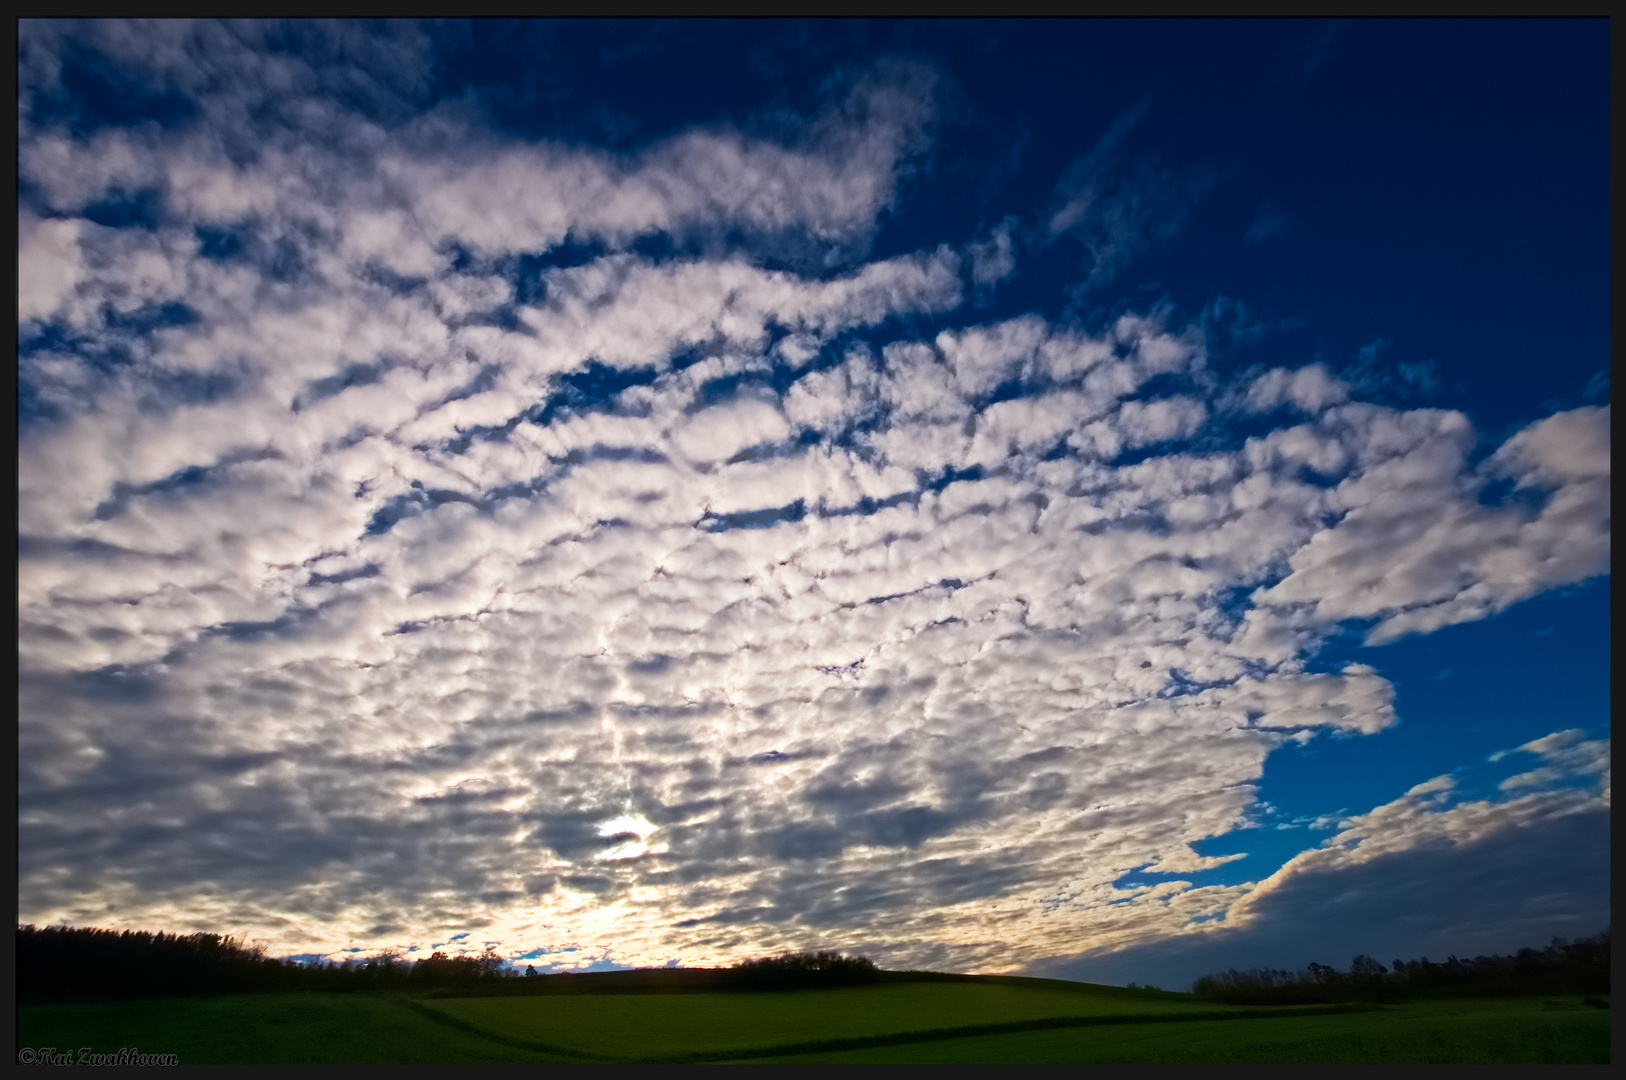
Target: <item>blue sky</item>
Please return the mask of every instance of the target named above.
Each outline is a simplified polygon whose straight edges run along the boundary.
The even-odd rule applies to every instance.
[[[19,59],[20,903],[23,920],[245,933],[290,954],[491,947],[545,967],[718,963],[785,948],[857,949],[884,963],[1178,984],[1214,967],[1501,949],[1594,932],[1608,921],[1608,24],[1570,22],[22,23]]]

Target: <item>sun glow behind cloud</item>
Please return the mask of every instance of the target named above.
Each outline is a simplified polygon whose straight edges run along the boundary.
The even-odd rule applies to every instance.
[[[23,919],[246,930],[290,952],[431,943],[464,929],[514,955],[698,963],[832,941],[895,963],[1002,966],[1208,929],[1274,886],[1113,885],[1132,868],[1187,875],[1221,863],[1190,845],[1245,823],[1267,755],[1286,741],[1374,733],[1394,723],[1393,687],[1369,666],[1311,670],[1315,645],[1354,620],[1377,642],[1476,618],[1608,569],[1609,408],[1571,409],[1526,427],[1481,461],[1463,413],[1376,405],[1319,364],[1223,378],[1209,368],[1203,329],[1145,309],[1092,329],[1033,316],[980,323],[967,301],[1016,265],[1010,238],[947,237],[912,254],[870,261],[866,245],[930,137],[934,82],[923,70],[889,67],[857,78],[780,142],[723,128],[685,132],[630,156],[508,139],[449,106],[389,126],[335,106],[296,64],[293,101],[251,154],[232,150],[213,115],[174,130],[23,127],[20,166],[35,197],[20,213],[22,375],[35,406],[20,440]],[[1515,794],[1470,805],[1422,791],[1361,817],[1282,875],[1428,836],[1500,827],[1543,800],[1597,806],[1596,760],[1554,743]],[[221,68],[260,50],[203,36],[151,61],[160,84],[204,55]],[[226,117],[262,90],[247,76],[200,99]]]

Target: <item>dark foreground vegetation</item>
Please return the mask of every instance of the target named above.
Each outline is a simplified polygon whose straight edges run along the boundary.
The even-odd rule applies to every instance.
[[[175,1054],[181,1063],[531,1063],[767,1061],[818,1063],[1153,1063],[1601,1063],[1610,1061],[1609,1013],[1572,998],[1440,998],[1402,1004],[1236,1007],[1081,984],[1062,989],[984,981],[898,983],[785,993],[667,994],[600,993],[534,997],[302,992],[204,995],[115,1001],[23,1002],[17,1010],[19,1048],[41,1055],[111,1054],[132,1047],[144,1054]]]
[[[574,974],[521,974],[490,949],[480,955],[449,956],[441,951],[414,961],[395,953],[341,962],[300,962],[266,956],[264,948],[232,937],[202,933],[186,935],[87,928],[23,926],[17,930],[17,986],[24,999],[124,999],[145,997],[278,991],[351,992],[393,990],[448,995],[503,996],[521,994],[624,993],[688,993],[791,990],[857,986],[889,981],[936,981],[972,978],[934,973],[882,972],[869,959],[830,952],[807,952],[750,960],[729,968],[703,969],[668,968]]]
[[[1595,936],[1571,942],[1556,937],[1546,949],[1523,948],[1513,955],[1492,955],[1463,960],[1453,955],[1441,964],[1425,958],[1409,961],[1395,959],[1391,969],[1367,956],[1356,956],[1347,971],[1313,962],[1301,972],[1268,969],[1230,970],[1198,978],[1192,990],[1200,999],[1240,1005],[1296,1005],[1358,1001],[1398,1001],[1431,996],[1523,996],[1547,994],[1608,995],[1610,988],[1610,932],[1607,928]],[[1608,1004],[1597,997],[1600,1008]]]
[[[1396,965],[1397,971],[1431,992],[1404,1003],[1382,997],[1396,985],[1392,973],[1362,961],[1346,972],[1313,966],[1315,1002],[1282,995],[1306,989],[1302,975],[1228,973],[1218,992],[1269,990],[1262,1004],[1035,978],[881,971],[866,959],[833,953],[798,953],[714,969],[669,969],[545,975],[520,973],[494,954],[304,964],[267,957],[262,949],[220,936],[23,927],[18,930],[18,1046],[36,1061],[121,1052],[174,1055],[183,1063],[495,1063],[783,1061],[814,1062],[1413,1062],[1608,1062],[1610,1018],[1597,994],[1554,992],[1560,986],[1607,987],[1608,935],[1511,957]],[[1542,986],[1540,996],[1496,996],[1514,987]]]

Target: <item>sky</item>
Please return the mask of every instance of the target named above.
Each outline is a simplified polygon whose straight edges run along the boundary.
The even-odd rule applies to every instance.
[[[19,921],[237,934],[292,957],[494,951],[540,970],[723,964],[789,949],[838,948],[896,966],[1182,986],[1207,970],[1504,951],[1597,932],[1609,923],[1609,59],[1606,21],[1149,22],[21,22],[19,32]]]

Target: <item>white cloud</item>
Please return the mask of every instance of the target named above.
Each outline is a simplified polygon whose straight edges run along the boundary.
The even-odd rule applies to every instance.
[[[1525,744],[1517,749],[1540,757],[1546,762],[1542,766],[1505,779],[1500,785],[1501,790],[1512,791],[1534,788],[1560,781],[1569,777],[1598,777],[1602,788],[1602,799],[1607,804],[1610,798],[1610,743],[1608,739],[1589,740],[1581,729],[1566,729]]]
[[[1246,395],[1246,406],[1252,412],[1266,412],[1285,404],[1290,404],[1307,413],[1316,414],[1330,406],[1343,403],[1349,399],[1349,387],[1329,373],[1319,362],[1294,371],[1279,368],[1266,371],[1254,380]]]
[[[1126,402],[1120,411],[1118,421],[1120,430],[1130,446],[1187,438],[1196,432],[1207,418],[1207,408],[1201,401],[1182,396],[1155,400]]]
[[[78,245],[81,220],[42,220],[24,210],[19,212],[19,280],[18,317],[20,322],[47,317],[58,310],[84,275],[84,268]]]
[[[1522,501],[1484,506],[1477,497],[1484,480],[1469,476],[1463,465],[1473,432],[1461,414],[1423,410],[1391,415],[1362,405],[1348,405],[1329,413],[1334,425],[1355,424],[1361,432],[1356,444],[1365,466],[1334,489],[1329,508],[1343,512],[1343,518],[1290,557],[1291,574],[1255,596],[1261,604],[1282,608],[1304,604],[1308,615],[1280,614],[1289,621],[1305,617],[1324,624],[1347,618],[1377,617],[1367,641],[1375,644],[1492,614],[1547,588],[1579,581],[1607,571],[1609,547],[1608,408],[1591,407],[1553,416],[1516,433],[1489,461],[1490,472],[1513,473],[1521,487],[1546,486],[1547,494],[1539,508]]]
[[[788,145],[764,141],[724,127],[681,131],[636,153],[619,155],[580,146],[518,143],[483,135],[467,110],[447,105],[398,124],[387,124],[399,107],[365,117],[332,107],[326,73],[292,57],[270,59],[250,42],[202,25],[168,28],[169,47],[130,57],[158,84],[213,68],[219,80],[204,97],[209,125],[191,134],[113,128],[80,141],[59,130],[30,131],[20,147],[20,171],[57,213],[73,214],[109,191],[160,190],[171,213],[217,226],[272,225],[338,237],[337,254],[351,262],[378,262],[402,274],[420,276],[443,270],[448,242],[488,255],[548,250],[568,240],[620,247],[650,233],[711,234],[737,227],[770,239],[804,234],[816,245],[864,245],[926,137],[932,114],[932,77],[926,70],[894,65],[856,80]],[[382,36],[362,34],[345,43],[355,77],[346,88],[353,99],[360,83],[373,82],[377,99],[404,106],[417,90],[391,77],[390,64],[423,71],[422,39],[379,52]],[[92,25],[102,43],[150,39],[154,26]],[[282,79],[287,85],[269,93],[265,78]],[[355,47],[364,38],[373,45],[372,56]]]
[[[745,398],[704,410],[688,419],[675,437],[675,441],[686,457],[695,462],[722,461],[747,448],[782,441],[791,429],[775,403]]]
[[[1191,845],[1244,823],[1268,753],[1321,730],[1373,733],[1394,721],[1392,688],[1371,669],[1305,672],[1306,649],[1343,619],[1380,618],[1378,636],[1475,616],[1607,566],[1607,409],[1561,414],[1516,435],[1476,473],[1464,416],[1348,402],[1328,377],[1269,371],[1258,381],[1315,416],[1227,451],[1196,446],[1127,464],[1122,450],[1195,436],[1224,419],[1199,332],[1133,313],[1095,334],[1035,317],[942,329],[965,296],[961,257],[951,245],[871,262],[857,258],[929,125],[929,86],[906,71],[863,80],[781,145],[720,128],[682,133],[630,156],[503,139],[452,109],[414,118],[413,35],[367,45],[367,115],[328,108],[238,154],[220,128],[276,95],[320,102],[330,71],[262,55],[256,29],[190,25],[84,29],[159,85],[187,88],[200,63],[231,83],[196,121],[165,131],[25,130],[20,166],[42,194],[22,232],[20,309],[60,329],[60,342],[20,357],[20,376],[42,402],[20,437],[21,903],[25,919],[248,930],[294,952],[354,937],[378,946],[432,941],[468,927],[518,953],[576,940],[630,962],[700,962],[801,943],[859,945],[900,962],[1020,963],[1079,945],[1156,938],[1232,903],[1239,891],[1163,888],[1125,899],[1110,882],[1147,863],[1182,873],[1214,865]],[[619,245],[637,233],[738,228],[756,240],[659,259],[615,249],[524,281],[501,252],[538,252],[567,236]],[[113,187],[158,191],[152,225],[104,228],[77,215]],[[30,27],[26,69],[48,93],[55,29]],[[784,233],[835,261],[758,260]],[[197,226],[235,230],[237,251],[206,253]],[[1524,486],[1502,507],[1475,501],[1497,476]],[[1136,399],[1156,376],[1189,380],[1189,393]]]
[[[1015,272],[1016,264],[1012,235],[1014,222],[1008,218],[992,230],[987,240],[974,243],[968,249],[971,256],[971,275],[974,285],[986,291]]]

